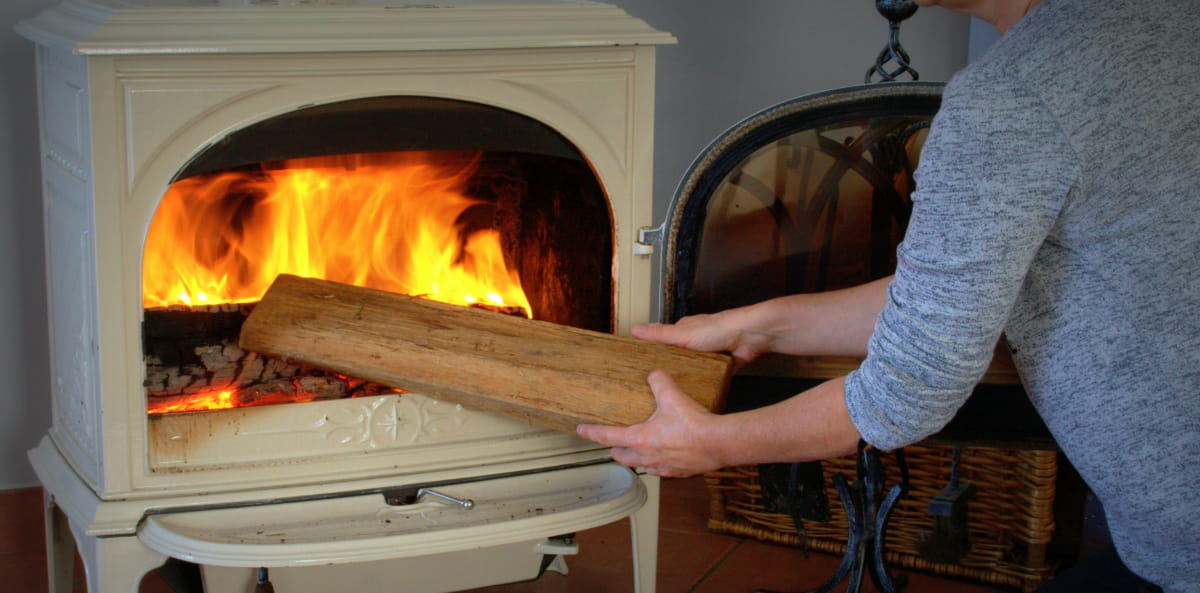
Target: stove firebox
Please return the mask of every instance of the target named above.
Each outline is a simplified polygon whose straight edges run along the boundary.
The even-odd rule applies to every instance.
[[[607,200],[584,156],[557,133],[537,120],[485,105],[425,97],[379,97],[306,108],[240,129],[193,158],[170,186],[150,223],[143,260],[143,342],[147,364],[148,412],[155,414],[389,393],[388,388],[260,357],[236,347],[240,323],[278,273],[309,276],[600,331],[613,331],[613,225]]]

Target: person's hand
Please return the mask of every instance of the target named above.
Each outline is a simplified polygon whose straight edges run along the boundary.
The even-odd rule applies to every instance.
[[[635,324],[631,329],[632,336],[640,339],[678,346],[693,350],[709,352],[727,352],[732,356],[739,367],[753,360],[763,352],[760,343],[764,340],[750,340],[745,332],[722,325],[720,314],[701,314],[685,317],[673,324],[649,323]]]
[[[647,379],[656,399],[657,409],[645,422],[627,427],[587,424],[579,425],[576,430],[580,436],[612,448],[612,456],[615,461],[629,467],[642,467],[648,474],[665,477],[687,477],[720,468],[722,464],[709,453],[699,438],[705,431],[701,429],[704,424],[718,418],[679,389],[669,375],[662,371],[652,371]]]

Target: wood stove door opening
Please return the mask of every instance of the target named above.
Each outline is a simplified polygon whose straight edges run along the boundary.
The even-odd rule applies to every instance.
[[[305,108],[242,128],[201,152],[178,173],[160,202],[148,229],[143,258],[143,336],[148,414],[159,414],[345,398],[403,391],[244,352],[236,344],[242,321],[279,273],[320,278],[600,331],[614,330],[613,215],[604,191],[583,155],[557,132],[532,118],[491,106],[431,97],[395,96],[361,99]]]

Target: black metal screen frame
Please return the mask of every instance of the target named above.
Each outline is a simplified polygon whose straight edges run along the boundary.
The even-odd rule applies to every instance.
[[[800,97],[765,109],[737,123],[713,141],[694,161],[680,183],[668,212],[663,259],[663,320],[672,322],[694,312],[691,296],[706,213],[714,192],[732,171],[760,148],[795,133],[839,124],[885,117],[915,115],[932,117],[940,107],[943,84],[931,82],[896,82],[843,88]]]

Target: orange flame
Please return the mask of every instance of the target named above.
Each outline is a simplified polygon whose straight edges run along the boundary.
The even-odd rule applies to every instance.
[[[468,209],[487,204],[463,193],[475,165],[456,167],[434,163],[427,153],[384,153],[293,160],[266,172],[229,172],[182,179],[169,186],[147,233],[143,274],[144,306],[197,305],[258,301],[279,273],[320,278],[458,304],[480,303],[531,310],[516,272],[506,267],[499,232],[493,229],[466,229],[460,219]]]
[[[258,301],[279,273],[320,278],[456,304],[480,304],[523,310],[529,318],[531,309],[516,272],[506,266],[499,232],[491,228],[468,228],[464,215],[471,209],[490,205],[464,193],[478,159],[460,167],[435,161],[436,154],[407,152],[366,154],[291,160],[266,170],[225,172],[182,179],[169,186],[148,229],[143,262],[143,297],[144,307],[195,306]],[[237,387],[224,386],[182,398],[147,402],[151,414],[240,407]],[[257,403],[308,400],[311,393],[276,394]]]
[[[218,389],[203,391],[192,395],[187,398],[168,403],[158,402],[151,400],[148,409],[149,414],[158,414],[219,409],[225,409],[237,407],[233,399],[235,389],[230,388]]]

